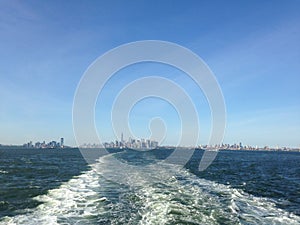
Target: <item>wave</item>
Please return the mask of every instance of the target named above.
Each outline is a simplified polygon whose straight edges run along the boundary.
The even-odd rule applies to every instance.
[[[159,163],[142,166],[129,166],[125,164],[116,164],[114,156],[108,155],[99,159],[97,163],[92,165],[91,169],[63,184],[59,188],[51,190],[45,195],[38,196],[33,198],[43,203],[36,208],[26,211],[19,215],[12,217],[6,217],[0,221],[0,224],[126,224],[237,224],[299,224],[300,220],[298,216],[276,207],[276,202],[270,199],[253,196],[230,186],[199,178],[181,167],[164,163]]]
[[[0,170],[0,173],[5,174],[9,173],[8,172],[4,170]]]

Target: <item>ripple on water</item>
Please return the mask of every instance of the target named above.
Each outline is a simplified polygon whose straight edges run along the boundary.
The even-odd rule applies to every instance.
[[[0,224],[109,224],[216,224],[300,224],[300,217],[276,207],[276,201],[266,198],[256,197],[247,193],[240,189],[199,178],[182,168],[162,163],[153,165],[134,167],[127,171],[120,168],[115,168],[109,156],[103,158],[88,171],[64,183],[58,188],[49,190],[47,194],[38,196],[33,199],[43,203],[34,209],[26,211],[22,214],[12,217],[6,217],[1,220]],[[121,179],[117,183],[115,177]]]

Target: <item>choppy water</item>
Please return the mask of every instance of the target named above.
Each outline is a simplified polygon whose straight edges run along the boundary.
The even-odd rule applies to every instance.
[[[185,168],[175,165],[165,163],[160,160],[168,156],[171,152],[167,150],[159,150],[152,152],[139,152],[128,150],[121,152],[115,151],[111,154],[101,157],[93,166],[87,166],[78,150],[0,150],[0,224],[300,224],[300,153],[282,152],[273,152],[221,151],[212,165],[202,173],[196,170],[203,151],[196,151],[193,157]],[[113,162],[117,159],[131,166],[125,168]]]

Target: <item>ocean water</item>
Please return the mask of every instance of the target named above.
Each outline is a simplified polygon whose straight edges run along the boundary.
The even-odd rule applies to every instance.
[[[203,151],[196,150],[192,158],[185,167],[167,163],[163,161],[173,150],[158,150],[146,152],[112,150],[111,154],[103,155],[91,165],[87,165],[78,149],[51,150],[25,149],[9,150],[0,150],[0,224],[131,224],[284,224],[300,224],[300,153],[290,152],[226,151],[220,151],[216,159],[207,170],[201,172],[197,170]],[[123,164],[115,164],[116,161]]]

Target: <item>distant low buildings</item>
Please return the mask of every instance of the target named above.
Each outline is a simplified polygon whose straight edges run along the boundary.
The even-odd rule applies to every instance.
[[[148,139],[134,139],[130,137],[125,141],[122,133],[121,140],[117,140],[100,144],[84,144],[78,147],[83,148],[120,148],[143,149],[153,149],[161,147],[163,148],[167,147],[170,148],[174,148],[179,147],[184,148],[186,147],[180,146],[159,146],[159,143],[157,141]],[[206,150],[214,149],[223,150],[247,150],[260,151],[258,150],[265,151],[293,151],[300,152],[300,148],[294,147],[295,148],[289,147],[278,147],[280,146],[272,147],[268,146],[260,147],[259,146],[243,145],[241,142],[237,144],[230,144],[210,145],[203,145],[187,147],[186,148],[196,148]],[[0,145],[0,149],[7,148],[29,148],[44,149],[49,148],[53,149],[64,148],[71,148],[64,145],[64,138],[60,138],[60,141],[53,141],[46,143],[45,141],[39,142],[34,143],[31,141],[23,145]]]
[[[254,146],[246,145],[242,145],[241,141],[239,144],[224,144],[211,146],[209,145],[203,145],[197,146],[201,149],[211,149],[230,150],[251,150],[256,151],[260,150],[265,151],[300,151],[300,148],[296,148],[282,147],[276,146],[276,148],[270,147],[269,146],[259,147],[256,144],[255,148]]]

